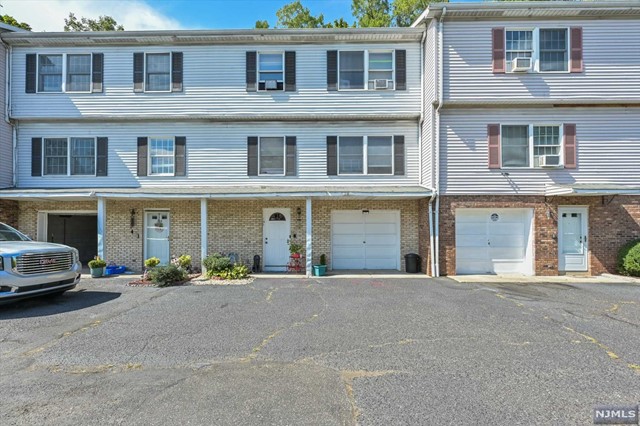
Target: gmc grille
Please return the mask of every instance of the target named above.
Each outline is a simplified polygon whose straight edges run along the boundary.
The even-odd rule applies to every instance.
[[[72,252],[51,252],[49,253],[43,253],[25,254],[21,255],[16,258],[16,270],[19,274],[28,275],[50,273],[71,270],[73,263],[73,256]]]

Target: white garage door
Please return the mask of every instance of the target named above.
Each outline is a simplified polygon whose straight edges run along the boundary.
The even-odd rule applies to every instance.
[[[532,221],[533,213],[532,209],[457,209],[455,230],[456,236],[456,274],[504,274],[515,273],[533,275],[532,234]]]
[[[399,253],[400,239],[400,211],[368,210],[332,211],[332,251],[331,256],[333,269],[400,269],[400,257]]]

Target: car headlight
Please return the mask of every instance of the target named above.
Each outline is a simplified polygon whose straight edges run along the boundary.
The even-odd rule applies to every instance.
[[[73,258],[74,263],[78,262],[79,260],[79,252],[76,248],[72,248]]]

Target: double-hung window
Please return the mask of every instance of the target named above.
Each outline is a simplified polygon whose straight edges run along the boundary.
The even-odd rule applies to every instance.
[[[62,92],[63,72],[63,55],[59,54],[56,55],[42,54],[38,56],[38,92]]]
[[[96,142],[95,138],[89,137],[85,138],[79,137],[74,137],[70,138],[43,138],[43,149],[44,175],[57,176],[96,175]]]
[[[501,162],[503,168],[538,168],[547,165],[562,165],[562,137],[561,126],[557,125],[503,125],[501,132],[501,151],[502,155]]]
[[[284,90],[284,52],[258,52],[258,90],[262,91],[267,90]]]
[[[92,59],[90,54],[67,54],[67,75],[66,92],[87,92],[91,91],[91,83]]]
[[[569,60],[568,50],[569,46],[568,28],[536,28],[522,30],[520,29],[506,30],[505,48],[506,72],[528,71],[543,72],[568,72]],[[518,67],[516,68],[516,59],[518,59]]]
[[[173,137],[149,137],[149,175],[158,175],[165,176],[169,175],[173,176],[175,168],[175,141]]]
[[[145,79],[146,85],[145,90],[151,92],[167,92],[171,91],[171,55],[168,53],[155,53],[146,55]]]
[[[259,175],[274,175],[283,176],[285,173],[285,137],[259,137]]]
[[[387,51],[381,50],[363,51],[339,51],[339,72],[338,81],[340,90],[366,89],[370,90],[387,89],[394,89],[394,51],[390,50]]]
[[[361,174],[380,175],[393,174],[393,138],[390,136],[342,136],[338,138],[338,171],[340,175]]]

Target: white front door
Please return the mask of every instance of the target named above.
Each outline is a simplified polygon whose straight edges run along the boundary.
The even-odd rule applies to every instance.
[[[273,272],[286,271],[289,260],[289,249],[288,242],[290,235],[290,228],[291,214],[290,209],[286,208],[276,209],[273,208],[263,209],[263,252],[264,256],[263,263],[265,272]]]
[[[170,245],[169,243],[170,229],[169,211],[145,211],[145,259],[153,257],[159,258],[162,264],[168,264],[170,261]]]
[[[588,211],[587,207],[559,207],[558,212],[558,233],[559,271],[588,271]]]

